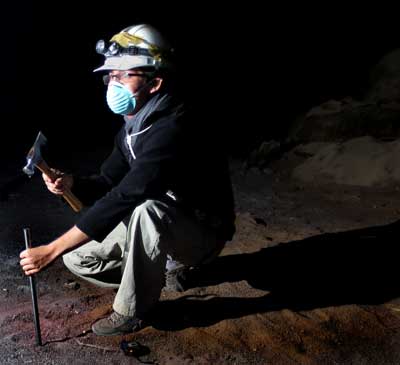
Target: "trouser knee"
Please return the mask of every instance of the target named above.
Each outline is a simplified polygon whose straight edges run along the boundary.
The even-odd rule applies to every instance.
[[[168,216],[167,212],[169,208],[167,205],[159,201],[153,200],[147,200],[136,207],[131,216],[128,227],[127,241],[129,245],[136,244],[141,244],[150,259],[156,252],[161,240],[161,236],[165,236],[166,232]]]
[[[76,259],[75,261],[71,252],[68,253],[63,255],[62,258],[65,266],[72,272],[77,273],[79,266],[76,265]]]

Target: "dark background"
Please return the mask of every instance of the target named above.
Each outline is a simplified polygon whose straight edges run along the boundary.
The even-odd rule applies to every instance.
[[[185,6],[169,2],[107,2],[61,1],[37,4],[32,1],[19,1],[1,5],[1,29],[2,33],[0,111],[3,141],[0,148],[4,151],[26,154],[38,131],[42,130],[60,149],[86,149],[109,144],[112,136],[121,125],[121,118],[112,114],[105,103],[105,89],[98,74],[91,71],[102,64],[102,57],[95,52],[96,41],[101,38],[108,39],[123,28],[136,23],[147,22],[159,28],[175,46],[180,72],[181,89],[188,105],[192,108],[208,134],[223,132],[221,141],[232,155],[244,156],[263,140],[284,138],[290,124],[296,116],[313,106],[331,98],[340,98],[349,95],[359,99],[368,85],[368,71],[381,57],[399,45],[398,19],[393,9],[361,6],[355,10],[335,2],[318,7],[284,4],[279,7],[245,2],[236,5],[211,2],[187,2]]]

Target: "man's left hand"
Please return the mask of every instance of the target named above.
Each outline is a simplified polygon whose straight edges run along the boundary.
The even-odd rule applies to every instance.
[[[52,245],[48,244],[49,245],[45,245],[25,250],[20,253],[20,264],[22,268],[26,275],[31,275],[36,273],[40,271],[49,264],[56,258],[55,251]]]

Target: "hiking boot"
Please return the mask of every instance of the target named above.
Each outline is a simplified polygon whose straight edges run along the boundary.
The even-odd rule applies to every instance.
[[[92,330],[96,335],[103,336],[108,336],[119,335],[129,333],[136,332],[140,330],[145,327],[144,322],[136,317],[126,316],[120,314],[114,311],[109,317],[99,320],[92,325]]]

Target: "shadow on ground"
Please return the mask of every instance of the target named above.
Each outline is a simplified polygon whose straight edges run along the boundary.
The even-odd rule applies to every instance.
[[[189,327],[207,326],[229,318],[237,318],[247,315],[284,309],[299,310],[310,310],[323,307],[350,304],[380,304],[400,296],[400,288],[398,271],[400,220],[387,225],[315,236],[299,241],[281,244],[275,247],[262,249],[256,253],[223,256],[198,271],[192,271],[188,278],[189,287],[215,285],[225,282],[247,281],[251,287],[267,291],[266,295],[255,298],[200,296],[186,296],[173,300],[161,302],[159,308],[159,315],[152,325],[157,328],[168,330],[177,330]]]

